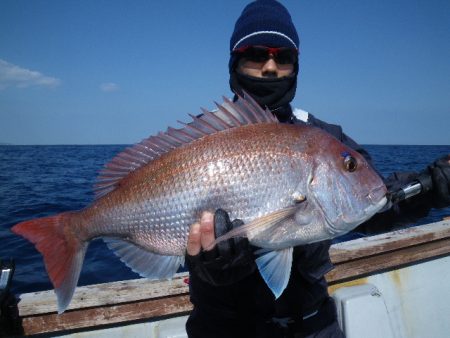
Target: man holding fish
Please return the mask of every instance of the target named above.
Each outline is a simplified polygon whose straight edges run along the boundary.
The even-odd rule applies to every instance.
[[[262,267],[270,263],[254,263],[265,253],[255,246],[257,241],[237,236],[220,242],[211,249],[217,238],[232,230],[235,235],[246,226],[239,218],[231,221],[228,213],[234,211],[218,209],[214,212],[204,212],[199,222],[191,225],[187,247],[191,297],[194,308],[186,326],[189,337],[340,337],[344,336],[337,323],[335,306],[327,291],[327,285],[324,275],[333,268],[328,251],[332,240],[313,240],[308,244],[294,247],[291,261],[276,260],[278,265],[292,264],[287,284],[277,294],[276,287],[271,283],[279,277],[267,274]],[[248,94],[262,107],[270,109],[279,122],[289,124],[302,124],[321,128],[363,156],[372,167],[370,155],[358,144],[342,132],[342,127],[326,123],[301,110],[293,110],[290,105],[295,94],[298,70],[299,38],[287,9],[275,0],[259,0],[246,6],[237,21],[230,42],[230,86],[233,92],[241,96]],[[425,193],[393,206],[389,202],[384,210],[363,225],[368,229],[372,224],[398,221],[405,214],[412,218],[426,215],[431,207],[445,207],[450,205],[450,171],[449,156],[436,161],[421,173],[396,173],[384,181],[391,193],[413,181],[420,182]],[[358,160],[343,152],[344,169],[350,172],[356,168]],[[309,201],[309,196],[300,194],[293,196],[300,208]],[[308,217],[306,207],[296,214],[296,219]],[[337,174],[331,170],[328,175]]]
[[[326,123],[303,111],[291,109],[290,103],[294,96],[297,83],[299,39],[288,11],[275,0],[259,0],[248,5],[237,22],[230,43],[230,87],[237,95],[234,101],[225,98],[215,112],[206,111],[178,129],[171,127],[120,152],[101,171],[95,186],[95,200],[83,209],[24,221],[11,227],[11,231],[30,241],[42,255],[47,272],[57,295],[58,313],[63,313],[69,306],[75,290],[89,243],[96,238],[102,238],[111,250],[128,266],[142,276],[152,279],[169,279],[184,265],[186,253],[190,273],[190,291],[194,309],[187,323],[189,337],[343,337],[337,324],[335,306],[328,294],[324,274],[332,269],[328,251],[331,239],[344,234],[373,217],[411,215],[420,210],[423,215],[432,207],[450,206],[450,166],[446,157],[436,161],[422,173],[397,174],[384,181],[371,164],[370,156],[338,126]],[[402,194],[389,194],[413,180],[419,181],[424,193],[389,208]]]

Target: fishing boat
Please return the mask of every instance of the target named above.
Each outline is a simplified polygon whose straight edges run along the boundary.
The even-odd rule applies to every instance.
[[[336,244],[331,247],[330,252],[335,268],[326,275],[330,293],[336,301],[339,323],[348,338],[361,337],[396,337],[448,338],[450,334],[450,218],[442,221]],[[187,273],[182,273],[167,281],[153,281],[139,279],[78,287],[67,311],[60,315],[56,313],[56,297],[52,291],[21,294],[18,306],[24,335],[42,335],[56,337],[129,337],[176,338],[187,337],[184,326],[192,306],[189,300]]]

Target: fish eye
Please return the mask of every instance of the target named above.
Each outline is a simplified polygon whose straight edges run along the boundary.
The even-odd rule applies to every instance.
[[[356,159],[352,156],[351,155],[347,155],[344,159],[344,167],[346,171],[350,172],[354,172],[357,168],[358,164]]]

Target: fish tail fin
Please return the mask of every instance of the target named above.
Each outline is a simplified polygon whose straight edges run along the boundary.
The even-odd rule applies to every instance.
[[[77,212],[66,212],[55,216],[45,217],[20,223],[16,225],[11,229],[14,233],[22,236],[34,244],[36,248],[43,256],[46,269],[52,283],[54,287],[58,302],[58,313],[60,314],[64,312],[70,303],[78,281],[87,246],[87,242],[81,240],[75,236],[73,231],[68,231],[77,220],[79,216]]]

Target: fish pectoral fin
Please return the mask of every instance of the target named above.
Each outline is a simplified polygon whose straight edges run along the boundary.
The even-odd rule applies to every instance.
[[[157,254],[146,250],[139,246],[127,241],[117,239],[103,238],[108,247],[120,258],[120,260],[135,272],[141,276],[151,279],[165,279],[172,278],[180,266],[184,264],[184,256],[169,256]]]
[[[294,205],[283,209],[278,210],[274,212],[261,217],[255,219],[250,222],[236,228],[217,238],[206,250],[210,250],[217,244],[228,239],[236,237],[251,237],[252,232],[254,233],[268,229],[274,226],[289,217],[295,214],[298,210],[298,206]]]
[[[255,261],[258,267],[260,273],[267,285],[273,293],[276,299],[279,298],[286,287],[289,281],[291,271],[293,256],[293,248],[291,247],[282,250],[272,251],[267,251],[263,249],[256,252],[255,254],[261,254]]]

